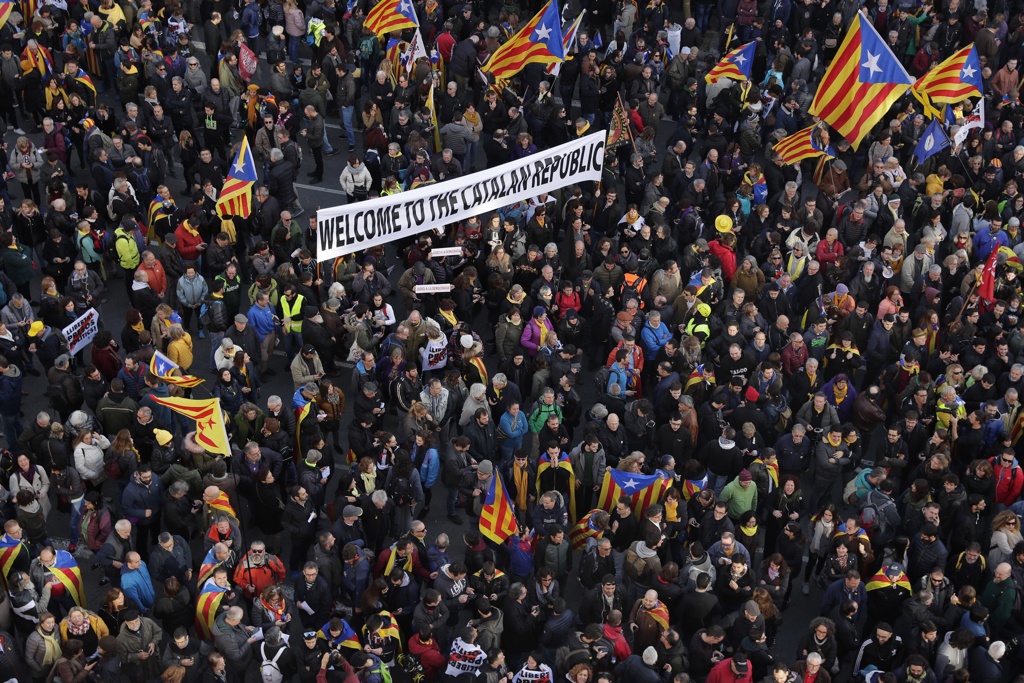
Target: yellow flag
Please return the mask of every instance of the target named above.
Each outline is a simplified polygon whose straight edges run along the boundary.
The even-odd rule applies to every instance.
[[[219,398],[200,400],[170,397],[166,398],[151,396],[154,401],[171,409],[176,412],[194,420],[196,424],[195,441],[208,452],[222,454],[229,457],[232,453],[228,441],[228,435],[225,424]]]
[[[427,105],[430,111],[431,120],[431,124],[433,128],[433,135],[436,153],[442,151],[442,146],[440,132],[437,117],[434,94],[435,87],[432,83],[428,96]]]

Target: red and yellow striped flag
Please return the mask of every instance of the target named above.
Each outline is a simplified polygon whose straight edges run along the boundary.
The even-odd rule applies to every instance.
[[[507,538],[517,531],[518,525],[513,504],[507,493],[499,471],[495,470],[492,477],[486,500],[481,510],[479,521],[479,529],[482,534],[496,543],[503,544]]]

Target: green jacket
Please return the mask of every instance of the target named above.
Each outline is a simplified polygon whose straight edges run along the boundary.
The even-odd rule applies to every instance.
[[[727,484],[722,491],[719,500],[726,503],[728,507],[728,515],[734,520],[738,519],[743,513],[756,509],[758,500],[758,493],[757,486],[751,481],[750,485],[745,488],[741,486],[738,476]]]
[[[5,270],[7,274],[15,284],[23,284],[31,281],[34,274],[34,268],[31,256],[27,250],[20,245],[3,250],[2,261]]]
[[[530,415],[529,420],[530,431],[534,434],[538,434],[543,428],[548,417],[552,414],[556,414],[561,422],[562,414],[561,406],[555,401],[550,407],[538,400],[537,406]]]

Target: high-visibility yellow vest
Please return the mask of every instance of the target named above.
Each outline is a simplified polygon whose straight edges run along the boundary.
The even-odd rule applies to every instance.
[[[299,294],[290,305],[286,297],[281,298],[281,306],[285,317],[292,320],[291,324],[285,325],[287,331],[297,333],[301,332],[301,327],[302,323],[301,314],[304,302],[304,296]]]

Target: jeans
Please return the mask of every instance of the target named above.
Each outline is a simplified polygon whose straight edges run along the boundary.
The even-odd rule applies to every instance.
[[[446,510],[449,517],[457,514],[457,508],[459,496],[458,485],[453,485],[452,487],[448,488],[446,500]]]
[[[296,36],[288,36],[287,41],[287,47],[289,59],[292,63],[298,63],[298,54],[300,37]]]
[[[712,12],[713,4],[696,3],[696,27],[702,34],[708,30],[708,23]]]
[[[13,451],[16,446],[18,437],[24,430],[18,414],[9,416],[7,415],[0,415],[0,422],[6,442],[7,448]]]
[[[210,344],[211,348],[210,353],[210,359],[209,368],[212,373],[216,373],[216,353],[220,348],[220,343],[226,334],[223,332],[211,332],[209,335]]]
[[[289,365],[303,345],[301,332],[287,331],[283,331],[282,338],[284,347]]]
[[[711,486],[715,493],[717,499],[726,485],[728,484],[729,480],[728,476],[717,475],[709,473],[711,480]]]
[[[344,107],[339,107],[341,113],[346,136],[347,136],[350,151],[355,149],[355,139],[353,125],[354,106],[348,106]]]
[[[84,503],[84,495],[76,500],[71,501],[70,524],[70,543],[77,544],[80,539],[80,531],[79,527],[82,515],[82,510]]]
[[[475,162],[477,155],[479,144],[478,142],[471,142],[467,144],[467,149],[463,159],[463,172],[467,173],[475,168]]]
[[[323,153],[330,154],[334,152],[334,147],[330,144],[329,137],[327,134],[327,130],[325,125],[323,137],[324,142],[323,145]]]

